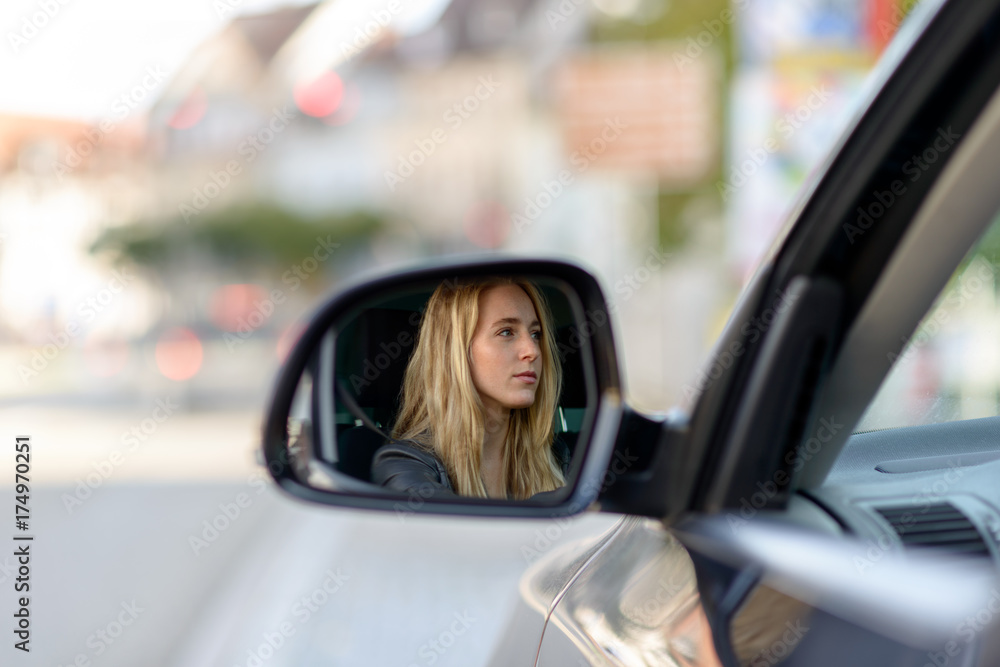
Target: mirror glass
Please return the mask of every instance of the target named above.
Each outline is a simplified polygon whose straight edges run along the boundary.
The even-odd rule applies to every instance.
[[[564,282],[541,276],[492,275],[417,282],[371,291],[334,321],[312,355],[301,377],[288,418],[288,452],[297,478],[315,488],[365,494],[396,495],[417,501],[480,498],[491,501],[556,504],[567,496],[582,461],[581,444],[593,423],[596,403],[596,383],[590,346],[595,327],[607,325],[607,313],[585,313],[579,296]]]

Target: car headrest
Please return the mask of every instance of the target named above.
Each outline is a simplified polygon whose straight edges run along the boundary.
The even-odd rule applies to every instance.
[[[338,353],[336,373],[361,408],[375,408],[377,420],[387,425],[398,411],[399,395],[408,361],[413,351],[419,324],[419,317],[414,317],[414,311],[400,309],[372,308],[364,311],[341,335],[349,342],[340,349],[357,351],[350,355]]]

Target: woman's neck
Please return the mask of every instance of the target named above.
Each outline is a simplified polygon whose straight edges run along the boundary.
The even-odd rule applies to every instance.
[[[485,429],[482,453],[481,471],[488,495],[492,497],[506,497],[507,490],[504,483],[503,464],[504,445],[506,441],[510,418],[510,410],[502,410],[498,411],[487,411],[485,422]]]
[[[501,410],[487,411],[485,422],[483,450],[484,458],[502,456],[504,443],[506,439],[510,418],[510,410],[502,409]]]

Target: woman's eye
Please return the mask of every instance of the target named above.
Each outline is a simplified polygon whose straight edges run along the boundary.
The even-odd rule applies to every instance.
[[[513,334],[512,330],[508,328],[509,329],[503,329],[498,332],[498,335],[505,336],[509,336],[513,335]]]
[[[542,336],[541,331],[533,331],[532,333],[531,331],[531,336],[536,340],[540,340],[541,336]]]

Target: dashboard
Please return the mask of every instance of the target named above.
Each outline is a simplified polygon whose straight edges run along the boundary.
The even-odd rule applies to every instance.
[[[1000,563],[1000,416],[938,424],[857,433],[851,437],[822,486],[804,494],[835,518],[845,532],[871,542],[876,554],[893,549],[929,549],[972,557],[988,557]]]

